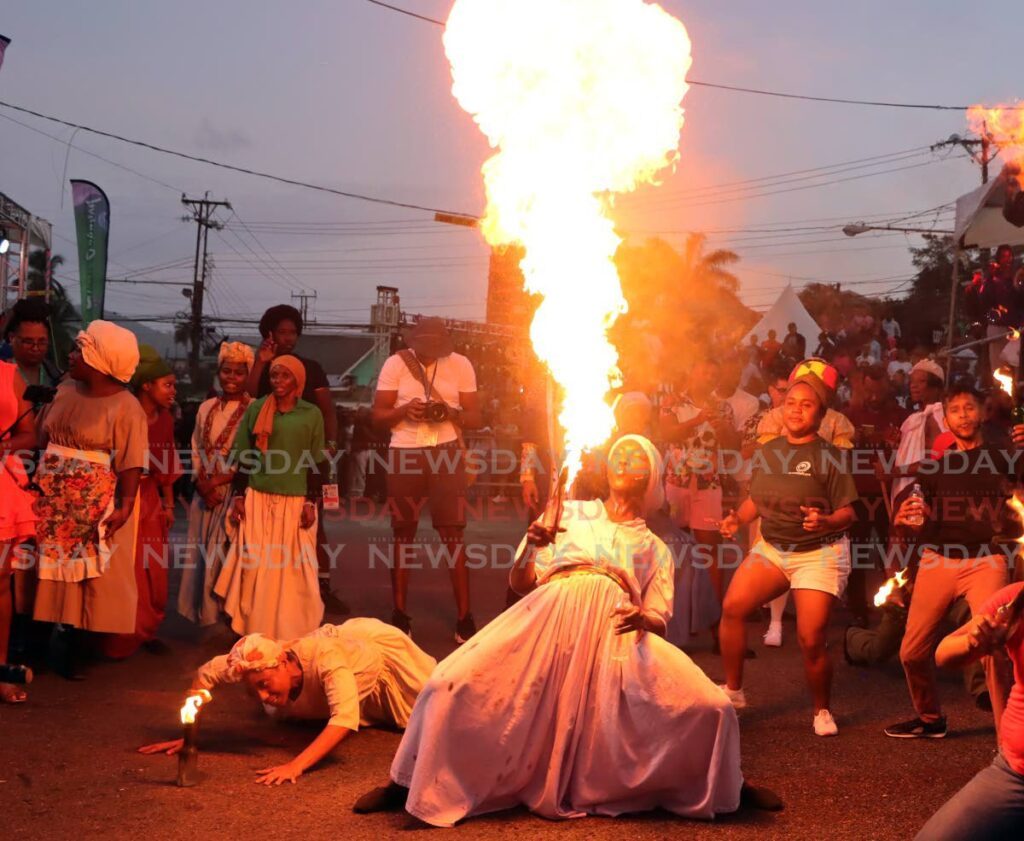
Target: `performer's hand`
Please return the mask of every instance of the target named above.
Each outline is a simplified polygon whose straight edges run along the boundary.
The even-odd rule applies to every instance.
[[[800,506],[800,510],[804,514],[803,527],[804,530],[812,533],[826,531],[830,527],[827,516],[823,514],[820,508],[809,506]]]
[[[230,516],[233,523],[238,524],[242,522],[245,518],[245,507],[244,500],[240,495],[233,498]]]
[[[281,765],[263,769],[257,771],[258,776],[255,783],[265,785],[279,785],[286,781],[290,782],[294,784],[298,778],[304,772],[298,766],[291,762]]]
[[[257,357],[264,365],[268,363],[275,357],[277,350],[276,342],[269,336],[260,345],[257,353]]]
[[[642,632],[646,630],[645,616],[638,606],[629,604],[615,608],[611,616],[619,618],[615,630],[616,635],[621,635],[633,632]]]
[[[916,529],[920,528],[930,517],[930,510],[923,500],[912,496],[904,500],[893,519],[893,525]]]
[[[968,646],[970,651],[977,651],[983,654],[988,654],[1006,642],[1007,630],[1006,625],[998,621],[995,617],[984,615],[975,620],[972,627],[968,633]]]
[[[1015,425],[1012,429],[1012,439],[1014,444],[1019,447],[1024,447],[1024,425]]]
[[[138,752],[142,754],[151,755],[159,753],[164,753],[169,756],[175,755],[181,751],[184,745],[184,739],[179,738],[171,741],[161,742],[146,745],[138,748]]]
[[[169,531],[173,526],[175,522],[175,514],[173,506],[164,505],[162,512],[162,516]]]
[[[103,539],[108,541],[112,539],[116,532],[122,528],[129,518],[128,512],[120,508],[113,511],[109,517],[101,525]]]
[[[316,520],[316,507],[314,503],[307,501],[303,505],[300,517],[300,527],[304,529],[308,529],[312,527]]]
[[[553,531],[543,526],[540,521],[536,521],[529,526],[526,537],[528,544],[538,548],[542,548],[549,545],[554,542],[556,536]],[[558,533],[564,532],[565,528],[559,528]]]
[[[539,490],[536,481],[532,479],[523,479],[521,483],[523,504],[526,508],[535,510],[539,506],[540,498]]]
[[[739,518],[734,511],[730,511],[728,515],[719,523],[719,531],[724,538],[731,540],[739,530],[740,526]]]

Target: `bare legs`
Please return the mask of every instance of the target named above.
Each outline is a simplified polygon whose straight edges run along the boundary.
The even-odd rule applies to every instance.
[[[747,557],[736,571],[724,600],[719,631],[719,639],[727,685],[732,690],[742,689],[744,659],[747,647],[746,632],[746,619],[763,604],[788,590],[789,584],[782,572],[767,560],[757,555]]]

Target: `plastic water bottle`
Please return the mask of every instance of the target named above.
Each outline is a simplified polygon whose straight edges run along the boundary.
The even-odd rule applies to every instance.
[[[909,496],[908,499],[916,500],[923,503],[924,499],[923,489],[919,483],[914,483]],[[916,515],[908,519],[909,524],[915,527],[919,527],[924,524],[924,519],[923,515]]]

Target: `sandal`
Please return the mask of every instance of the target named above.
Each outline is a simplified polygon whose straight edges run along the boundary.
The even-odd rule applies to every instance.
[[[0,683],[0,703],[13,705],[26,703],[27,699],[27,693],[19,686],[12,684],[4,683]]]

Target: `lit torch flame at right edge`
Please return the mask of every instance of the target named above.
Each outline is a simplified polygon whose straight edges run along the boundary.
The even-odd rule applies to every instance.
[[[498,151],[482,166],[488,204],[480,227],[487,242],[496,247],[520,243],[526,253],[521,262],[526,289],[543,297],[531,327],[532,345],[561,389],[560,423],[570,486],[579,468],[582,451],[605,444],[615,425],[607,394],[619,381],[618,353],[606,333],[626,307],[613,258],[621,241],[609,215],[613,194],[632,191],[675,162],[683,117],[680,103],[687,89],[686,74],[690,66],[690,42],[683,24],[658,6],[638,0],[456,0],[442,38],[452,72],[454,96]]]
[[[907,582],[907,575],[906,570],[901,569],[892,577],[886,580],[874,597],[874,605],[877,607],[882,607],[894,591],[904,586]]]
[[[189,787],[197,785],[199,781],[198,762],[198,750],[196,742],[197,718],[200,708],[212,700],[212,695],[208,690],[200,689],[187,697],[180,711],[180,717],[183,728],[183,745],[178,754],[178,762],[177,785],[181,787]]]

